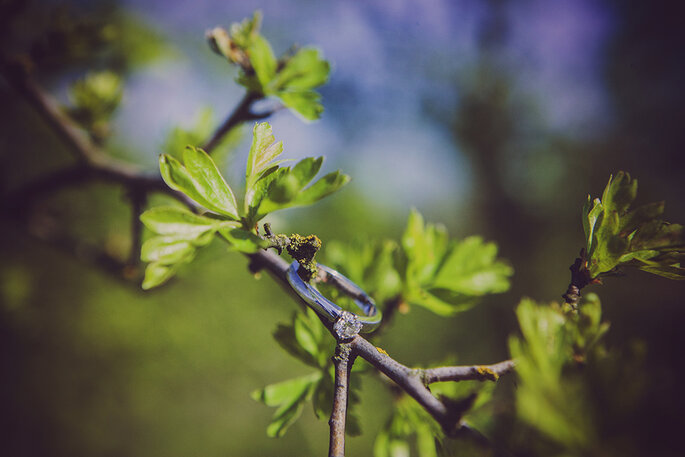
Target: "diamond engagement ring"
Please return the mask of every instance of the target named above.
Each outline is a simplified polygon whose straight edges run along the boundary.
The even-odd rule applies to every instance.
[[[363,290],[342,274],[324,265],[317,264],[319,271],[325,272],[325,276],[322,281],[333,285],[340,291],[351,298],[359,308],[363,311],[364,315],[358,315],[343,309],[322,295],[315,286],[302,280],[298,273],[299,263],[294,260],[288,269],[287,276],[288,281],[297,294],[314,310],[329,321],[334,323],[334,331],[339,339],[350,339],[360,332],[367,333],[373,331],[381,323],[382,317],[381,311],[377,309],[375,303]]]

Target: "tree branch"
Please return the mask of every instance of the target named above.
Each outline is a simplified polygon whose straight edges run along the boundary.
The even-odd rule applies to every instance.
[[[349,343],[353,354],[360,356],[389,378],[420,404],[442,427],[447,435],[452,436],[459,430],[460,426],[459,422],[464,411],[447,404],[434,397],[426,385],[434,382],[445,381],[478,380],[494,380],[499,376],[512,371],[514,367],[514,361],[506,361],[486,366],[447,367],[428,369],[412,369],[398,362],[358,334]],[[273,252],[262,251],[247,255],[250,259],[250,267],[252,271],[267,270],[276,280],[288,287],[287,277],[288,263]],[[326,325],[330,332],[332,326]],[[295,297],[300,298],[293,293]]]
[[[336,388],[334,410],[331,419],[331,455],[344,455],[344,431],[347,400],[349,370],[355,357],[361,356],[394,382],[426,409],[451,437],[460,427],[459,422],[464,409],[440,400],[432,395],[427,385],[437,381],[482,380],[494,380],[513,369],[513,361],[507,361],[488,366],[446,367],[425,370],[408,368],[393,359],[358,335],[348,342],[339,344],[336,361]],[[120,183],[135,194],[132,202],[133,214],[138,214],[144,205],[144,199],[136,197],[151,191],[162,191],[174,196],[193,209],[194,204],[183,195],[170,190],[159,177],[146,175],[136,168],[108,156],[92,142],[60,108],[52,98],[41,90],[19,65],[9,65],[3,59],[0,68],[11,86],[27,100],[74,154],[79,164],[71,168],[57,172],[40,181],[25,191],[33,195],[81,180],[100,179]],[[203,148],[209,153],[231,129],[240,122],[269,116],[273,111],[258,115],[251,112],[252,104],[263,97],[249,92],[234,111],[216,131]],[[290,291],[286,276],[289,264],[275,254],[263,250],[249,255],[251,271],[265,269]],[[95,257],[99,261],[111,262],[113,259],[102,259],[99,254],[89,249],[86,257]],[[134,241],[139,239],[139,225],[135,222],[131,228]],[[84,252],[84,246],[74,246],[75,250]],[[112,264],[108,268],[119,270],[121,266]],[[332,333],[332,325],[324,321],[328,330]],[[66,238],[59,237],[59,243],[64,245]]]
[[[243,122],[267,118],[274,112],[268,111],[264,113],[256,114],[251,111],[252,105],[257,101],[262,99],[263,95],[252,92],[247,92],[241,101],[231,114],[226,119],[216,130],[212,136],[202,148],[208,155],[218,145],[225,135],[229,133],[231,129]]]
[[[512,360],[507,360],[491,365],[457,366],[432,368],[423,370],[421,374],[423,380],[426,385],[436,382],[476,380],[481,381],[489,380],[496,381],[499,377],[512,371],[515,367],[515,362]]]
[[[352,351],[349,343],[337,343],[334,359],[335,371],[335,378],[334,397],[331,417],[329,421],[330,430],[329,449],[329,457],[344,457],[346,417],[349,393],[349,377],[356,354]]]

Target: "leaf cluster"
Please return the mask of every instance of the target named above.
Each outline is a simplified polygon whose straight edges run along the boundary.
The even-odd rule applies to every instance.
[[[412,448],[419,457],[436,457],[443,454],[439,451],[445,447],[445,435],[439,424],[412,398],[405,394],[400,394],[393,403],[393,411],[388,421],[376,438],[374,448],[374,457],[393,457],[399,455],[412,455]],[[488,423],[491,416],[490,406],[496,383],[485,383],[476,381],[438,383],[431,385],[431,391],[445,402],[464,410],[461,420],[462,424],[476,427],[481,431],[490,428]]]
[[[70,93],[71,106],[65,109],[69,115],[85,129],[89,132],[94,141],[100,142],[110,134],[109,121],[112,115],[119,105],[123,94],[122,78],[112,71],[90,72],[71,86]]]
[[[313,373],[267,386],[252,393],[252,397],[268,406],[277,408],[267,429],[267,435],[271,437],[280,437],[299,418],[306,403],[312,401],[315,414],[320,420],[326,420],[330,417],[334,392],[334,376],[331,355],[334,348],[334,341],[322,325],[314,311],[308,308],[304,313],[294,313],[290,324],[280,324],[274,333],[274,337],[281,347],[291,355],[307,365],[316,369]],[[352,410],[348,410],[347,433],[355,435],[361,432],[357,417]],[[349,407],[359,402],[357,394],[350,391]],[[364,366],[358,363],[352,368],[355,374]],[[354,375],[354,384],[359,385],[359,379]]]
[[[331,65],[323,59],[319,50],[309,47],[296,50],[292,53],[277,59],[269,43],[260,33],[262,15],[257,10],[252,17],[231,26],[229,31],[219,27],[208,32],[207,37],[211,50],[239,66],[241,73],[237,79],[238,83],[246,87],[248,91],[263,96],[272,96],[277,98],[286,106],[305,120],[317,120],[323,111],[323,107],[320,102],[321,96],[314,90],[328,81]]]
[[[596,438],[596,428],[592,421],[593,410],[589,400],[590,395],[580,377],[582,372],[581,368],[588,360],[596,360],[604,354],[605,350],[599,339],[608,331],[608,323],[601,323],[601,305],[596,294],[588,294],[577,314],[568,307],[563,308],[555,303],[548,305],[540,305],[529,299],[522,299],[516,311],[522,336],[510,338],[509,344],[511,355],[516,361],[516,370],[519,380],[516,391],[517,413],[519,418],[541,434],[564,448],[577,450],[586,449]]]
[[[256,223],[271,212],[281,209],[312,204],[337,190],[349,181],[349,177],[339,172],[330,173],[308,186],[320,169],[323,158],[305,158],[292,167],[280,167],[281,161],[274,160],[283,152],[282,142],[276,142],[269,123],[255,124],[246,170],[246,184],[243,205],[239,205],[232,189],[228,184],[209,155],[201,149],[191,146],[186,147],[180,160],[164,153],[160,158],[160,169],[162,177],[170,188],[184,194],[206,211],[202,215],[178,208],[152,208],[141,215],[141,220],[156,236],[148,240],[143,246],[141,258],[149,262],[143,286],[146,290],[161,284],[174,275],[179,266],[192,260],[198,248],[209,244],[215,235],[220,235],[232,248],[241,252],[250,253],[268,246],[269,242],[256,233]]]
[[[592,278],[611,272],[618,267],[628,266],[672,279],[685,279],[685,269],[680,264],[685,258],[685,232],[682,225],[668,223],[661,219],[664,209],[664,202],[658,202],[631,208],[637,194],[637,179],[632,179],[628,173],[619,172],[615,177],[611,176],[600,200],[596,197],[593,201],[589,195],[583,210],[583,223],[586,239],[587,267]]]
[[[450,239],[445,226],[426,223],[418,211],[412,209],[400,244],[387,240],[380,242],[357,242],[347,246],[329,242],[326,252],[330,262],[370,293],[380,303],[392,300],[421,306],[441,316],[451,316],[468,309],[478,303],[479,299],[488,294],[505,292],[509,287],[509,278],[514,271],[508,264],[497,258],[497,247],[494,243],[484,242],[482,238],[474,236],[458,241]]]

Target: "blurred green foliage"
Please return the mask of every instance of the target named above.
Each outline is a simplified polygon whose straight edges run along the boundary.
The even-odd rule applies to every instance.
[[[325,418],[331,377],[325,366],[331,340],[308,334],[300,312],[292,319],[282,291],[266,280],[257,281],[246,271],[244,259],[214,242],[197,251],[193,266],[178,265],[179,281],[145,295],[89,268],[89,245],[102,245],[112,256],[125,256],[130,215],[120,192],[102,184],[55,193],[22,215],[30,222],[21,228],[2,215],[2,263],[0,267],[0,352],[2,356],[3,450],[10,455],[301,455],[314,454],[325,447],[327,427],[310,414],[293,423],[305,403],[290,388],[278,399],[273,388],[258,397],[278,408],[271,428],[275,435],[292,423],[291,431],[278,441],[262,439],[271,411],[254,406],[248,393],[268,380],[302,376],[302,367],[285,358],[268,336],[278,322],[291,320],[276,331],[277,342],[307,366],[319,367],[300,392],[313,401],[316,415]],[[479,86],[463,85],[456,139],[468,152],[476,179],[475,205],[449,224],[452,232],[483,232],[496,241],[517,272],[515,290],[447,321],[417,308],[411,315],[398,314],[394,331],[383,336],[383,345],[399,360],[421,364],[455,350],[466,362],[506,356],[504,339],[515,330],[511,308],[522,289],[539,297],[560,293],[567,278],[566,267],[580,239],[574,201],[605,180],[611,169],[638,169],[648,197],[666,195],[677,214],[681,211],[682,171],[677,165],[682,143],[680,129],[668,128],[677,119],[678,85],[668,82],[682,60],[667,54],[680,47],[679,35],[658,41],[678,14],[634,3],[616,8],[617,27],[607,64],[609,88],[620,111],[616,127],[596,142],[576,144],[563,138],[539,138],[538,151],[558,164],[558,182],[526,166],[531,185],[541,189],[533,206],[525,192],[512,191],[510,162],[519,159],[508,145],[518,144],[531,124],[514,102],[513,79],[498,70],[496,84],[479,78]],[[465,419],[518,455],[680,455],[677,430],[682,422],[681,348],[682,290],[645,275],[607,281],[603,310],[590,294],[575,315],[557,306],[523,301],[516,312],[523,334],[510,340],[512,352],[522,359],[515,392],[517,408],[507,401],[507,384],[501,382],[492,402],[480,404]],[[401,221],[390,219],[373,201],[349,195],[278,220],[280,226],[324,234],[327,258],[384,303],[397,295],[408,267],[429,273],[414,287],[449,304],[449,314],[462,309],[463,297],[453,303],[435,285],[447,251],[474,261],[471,268],[460,270],[472,294],[480,283],[489,291],[502,291],[512,271],[495,258],[492,246],[475,237],[443,247],[443,230],[412,215],[417,230],[397,241],[348,241],[360,233],[372,239],[400,234]],[[27,43],[37,73],[45,80],[56,80],[77,68],[99,68],[125,79],[129,70],[171,53],[149,24],[113,8],[88,18],[39,5],[30,20],[21,16],[2,31],[24,34],[22,40],[3,39],[3,53],[18,50]],[[455,442],[430,442],[435,430],[411,398],[388,396],[382,383],[366,382],[356,409],[364,419],[365,435],[348,443],[349,453],[363,455],[376,444],[377,455],[401,455],[411,448],[423,456],[464,452]],[[626,242],[611,220],[625,220],[632,233],[674,229],[662,222],[640,227],[643,215],[659,221],[663,207],[658,204],[636,208],[640,221],[629,219],[633,180],[617,174],[588,227],[601,228],[607,238],[588,237],[586,249],[599,258],[597,274],[612,270],[617,258],[646,269],[680,268],[668,243],[647,247],[659,255],[630,257],[637,247]],[[320,104],[314,89],[327,79],[329,69],[315,50],[306,49],[276,62],[266,40],[250,45],[237,27],[227,34],[258,59],[254,75],[242,68],[244,85],[275,97],[307,119],[319,116]],[[4,109],[1,157],[13,166],[3,169],[3,192],[63,163],[68,156],[40,121],[3,84],[0,95]],[[101,87],[83,80],[83,108],[96,101],[91,113],[112,113],[117,98],[112,77],[100,104]],[[201,238],[189,237],[178,246],[148,244],[143,255],[150,260],[187,253],[185,245]],[[172,139],[166,153],[179,156],[186,144],[199,145],[209,121],[201,119],[192,135]],[[77,262],[60,243],[43,243],[69,232],[81,240]],[[477,390],[475,383],[462,383],[446,394],[459,400]],[[290,176],[281,183],[276,200],[289,199],[297,186]],[[417,242],[429,247],[410,261],[399,254]],[[303,64],[318,68],[311,79],[289,78]],[[607,329],[600,316],[608,314],[614,324],[605,344],[600,339]],[[642,26],[644,18],[659,26],[647,37]],[[175,224],[187,224],[188,215],[176,215]],[[656,87],[664,87],[665,98],[654,97]],[[482,270],[490,280],[472,282]],[[643,343],[630,343],[631,338],[647,339],[647,352]],[[161,196],[151,206],[171,204]],[[2,13],[2,22],[16,16]]]

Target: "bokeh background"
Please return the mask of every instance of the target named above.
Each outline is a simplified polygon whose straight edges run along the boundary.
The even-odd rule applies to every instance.
[[[237,71],[208,50],[204,30],[238,21],[260,8],[264,14],[263,32],[279,54],[294,44],[318,46],[335,67],[329,83],[321,89],[325,111],[320,121],[307,124],[284,110],[269,119],[289,158],[326,155],[325,170],[342,169],[354,179],[342,192],[311,208],[288,211],[270,220],[278,232],[317,233],[325,241],[359,238],[399,238],[412,205],[432,221],[444,223],[456,238],[478,233],[496,242],[515,270],[511,290],[451,319],[439,318],[417,307],[399,317],[382,342],[389,353],[410,366],[438,362],[451,354],[460,363],[488,363],[507,357],[506,340],[516,329],[514,308],[521,296],[557,301],[569,282],[568,268],[584,243],[579,211],[588,193],[599,196],[610,174],[625,169],[639,180],[639,203],[666,200],[666,220],[685,223],[685,89],[685,36],[679,2],[545,0],[317,1],[308,0],[222,1],[129,0],[118,2],[30,2],[31,19],[13,31],[19,43],[58,23],[64,11],[126,23],[119,42],[126,94],[113,122],[111,153],[154,170],[172,127],[193,125],[204,108],[210,106],[218,123],[239,100],[243,92],[233,81]],[[169,285],[148,293],[96,268],[73,253],[35,237],[35,229],[69,234],[117,254],[126,251],[130,218],[124,194],[114,185],[90,184],[54,193],[28,209],[32,229],[3,213],[0,228],[0,451],[3,455],[202,456],[321,455],[327,444],[329,428],[308,409],[283,439],[267,439],[265,432],[272,410],[252,400],[248,393],[261,386],[308,372],[308,368],[285,354],[270,336],[277,323],[288,320],[296,305],[267,276],[257,280],[247,271],[245,259],[216,242]],[[682,372],[685,285],[634,271],[595,287],[611,325],[608,344],[620,348],[641,340],[648,350],[644,369],[650,378],[640,410],[630,412],[638,443],[654,442],[677,455],[683,446],[671,431],[683,425],[684,396],[677,382]],[[29,107],[0,78],[0,189],[7,194],[33,179],[71,162],[71,156]],[[391,398],[380,383],[369,380],[363,387],[360,411],[365,434],[348,442],[349,455],[370,455],[374,436],[386,421]],[[60,100],[66,103],[68,85],[102,60],[67,62],[46,58],[36,77]],[[230,183],[240,181],[249,145],[243,140],[223,162]]]

